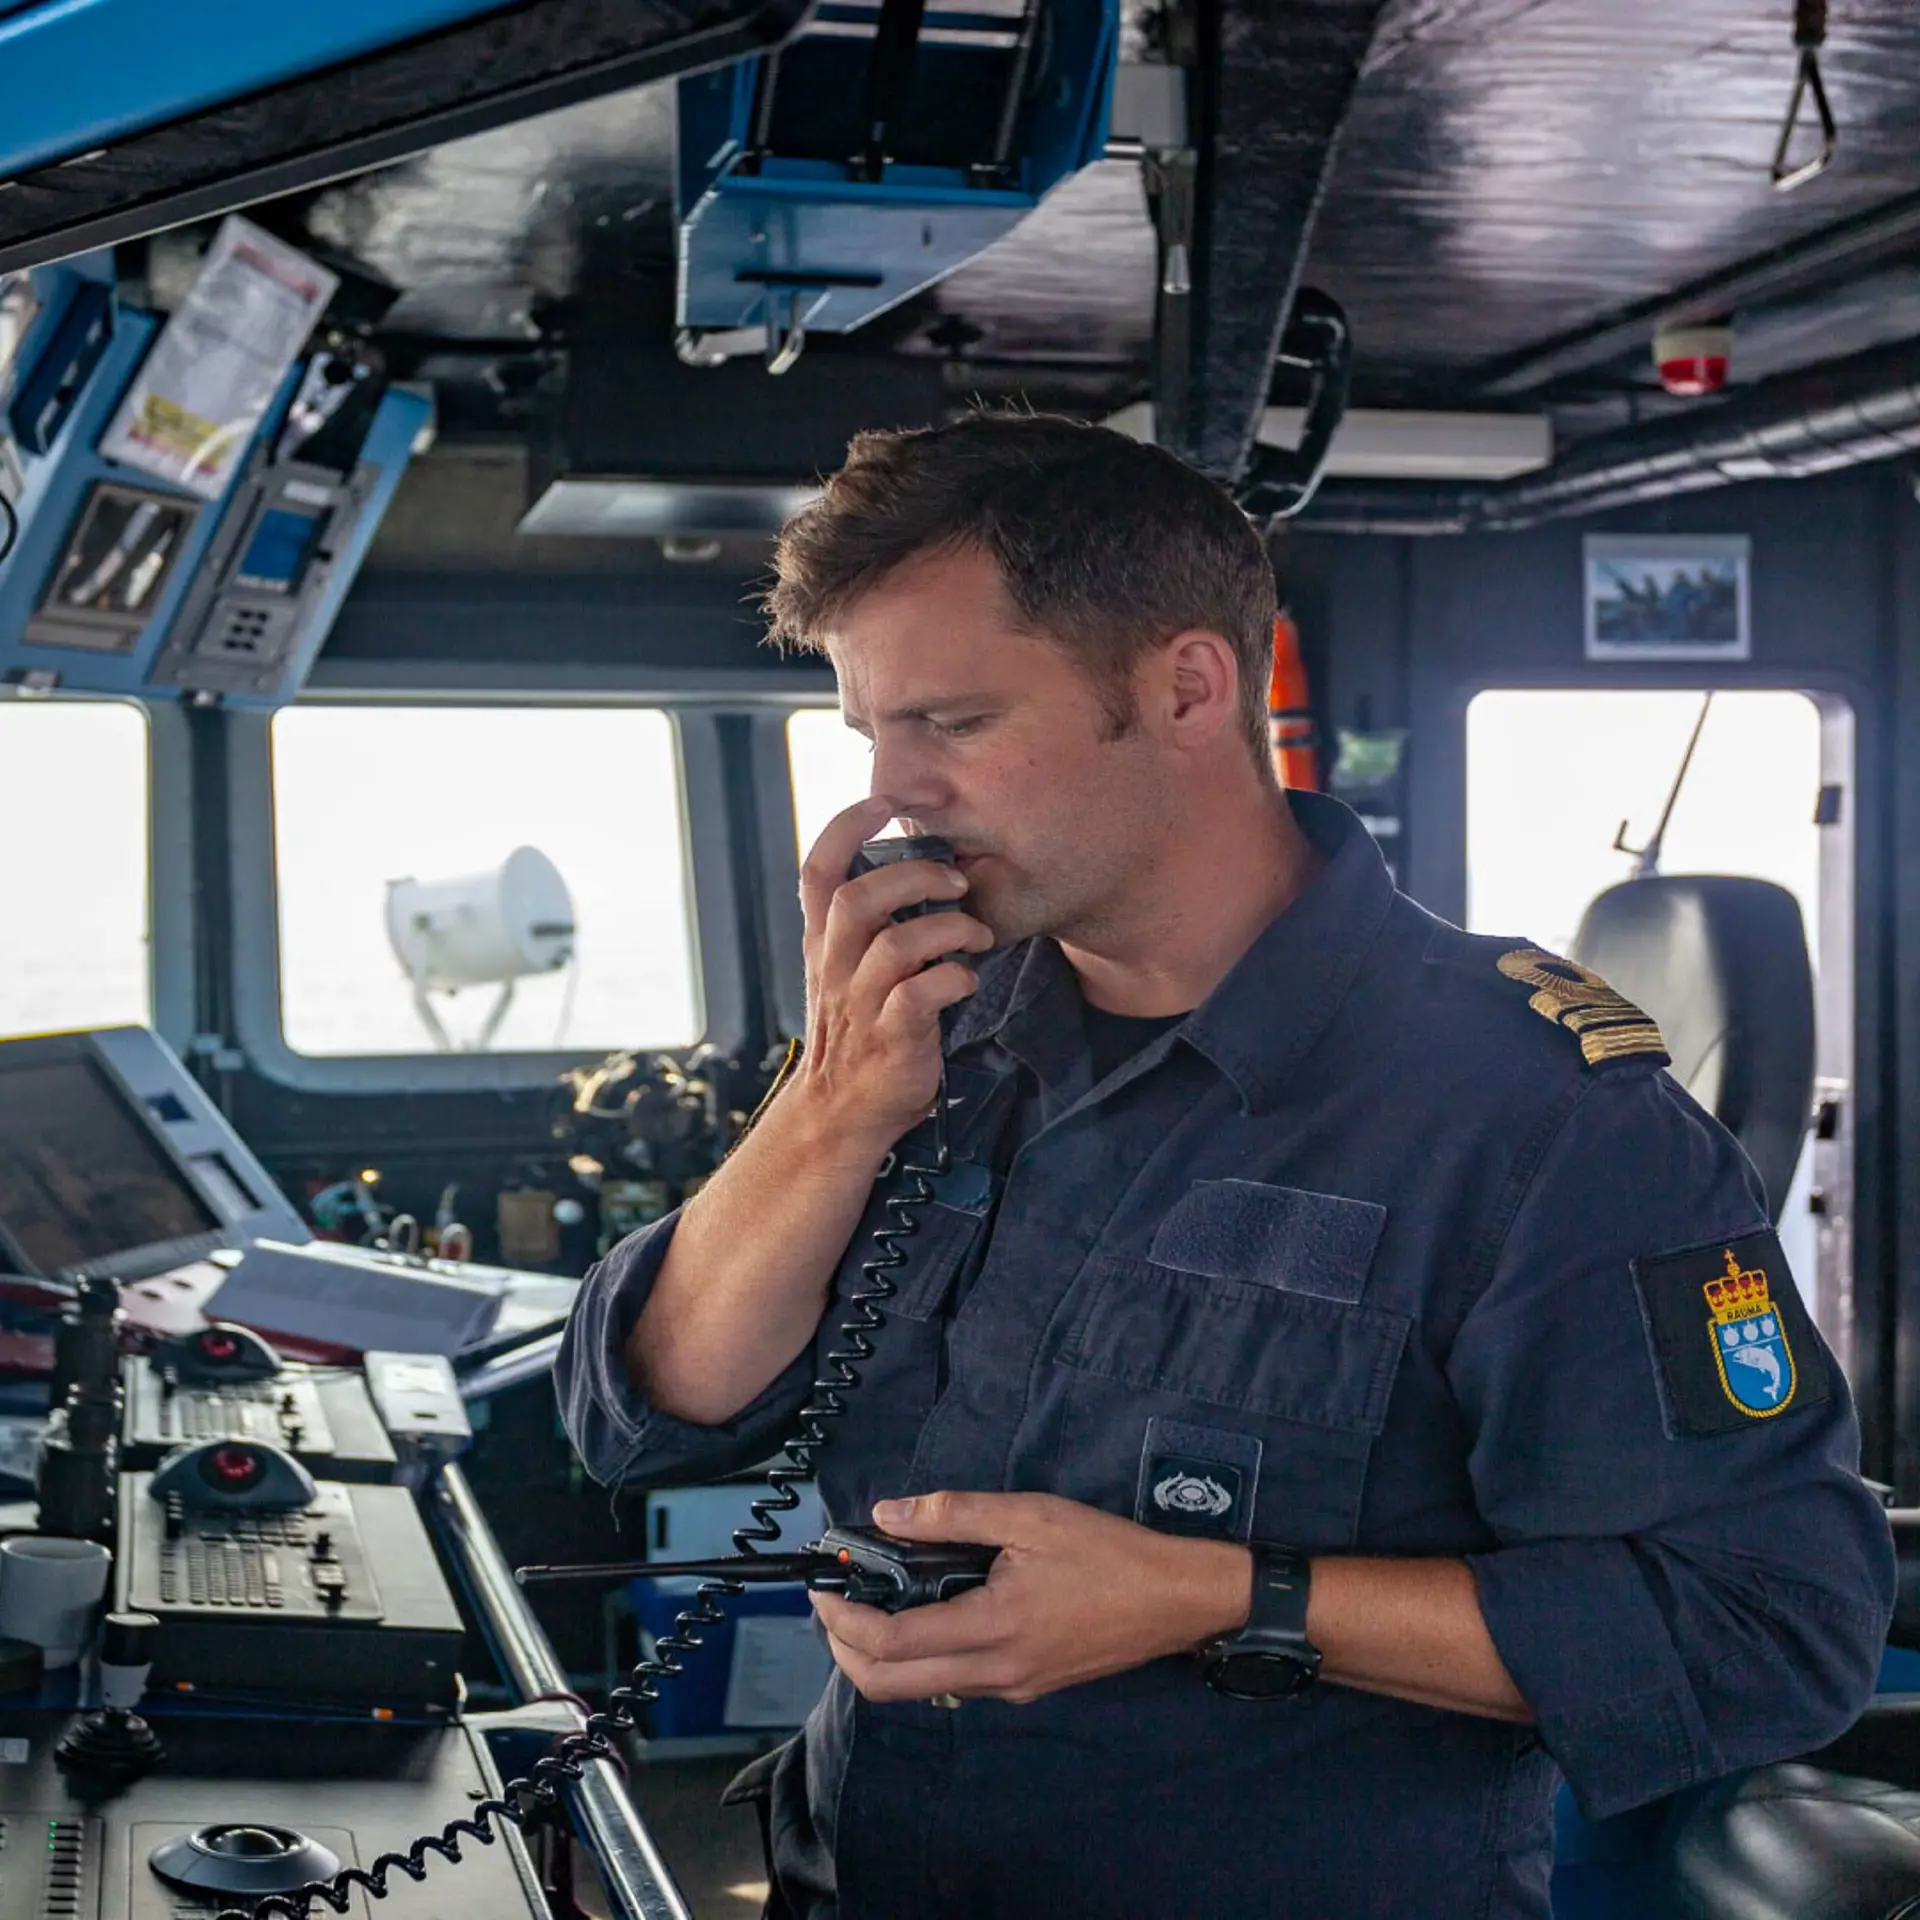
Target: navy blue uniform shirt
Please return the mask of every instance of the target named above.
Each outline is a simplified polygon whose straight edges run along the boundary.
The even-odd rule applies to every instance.
[[[1466,1557],[1498,1652],[1538,1720],[1527,1729],[1322,1683],[1294,1702],[1238,1703],[1208,1691],[1189,1658],[1164,1659],[1024,1705],[869,1704],[836,1674],[800,1741],[767,1768],[780,1893],[805,1920],[1161,1920],[1246,1914],[1507,1919],[1546,1914],[1555,1766],[1592,1818],[1827,1741],[1851,1723],[1871,1692],[1893,1593],[1887,1522],[1857,1476],[1857,1427],[1844,1381],[1792,1290],[1749,1162],[1665,1072],[1651,1024],[1597,982],[1521,943],[1465,935],[1396,893],[1370,838],[1337,802],[1289,796],[1326,866],[1196,1010],[1093,1087],[1074,973],[1048,940],[990,955],[948,1039],[956,1167],[919,1231],[872,1361],[818,1464],[828,1516],[865,1522],[875,1498],[946,1488],[1051,1492],[1162,1528],[1292,1544],[1316,1553]],[[570,1436],[600,1480],[682,1480],[770,1455],[802,1404],[880,1218],[878,1194],[841,1267],[822,1339],[730,1423],[701,1429],[655,1411],[628,1386],[621,1352],[675,1228],[672,1216],[627,1239],[588,1277],[556,1373]],[[1024,1075],[1020,1139],[996,1157]]]

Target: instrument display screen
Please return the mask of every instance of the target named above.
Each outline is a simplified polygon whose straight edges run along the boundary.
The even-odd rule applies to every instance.
[[[31,1265],[49,1274],[124,1252],[210,1233],[221,1224],[101,1070],[84,1057],[0,1064],[0,1230]]]

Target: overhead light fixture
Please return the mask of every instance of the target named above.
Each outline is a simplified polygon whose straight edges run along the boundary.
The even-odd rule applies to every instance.
[[[1325,472],[1333,478],[1496,481],[1544,469],[1553,459],[1552,422],[1546,415],[1349,409],[1333,440]],[[1263,415],[1257,438],[1264,444],[1290,449],[1298,445],[1305,409],[1270,406]],[[1140,441],[1153,440],[1153,407],[1142,401],[1109,416],[1105,424]]]
[[[528,534],[640,538],[777,532],[789,517],[819,497],[819,488],[787,484],[698,482],[629,476],[564,477],[552,481],[522,518],[517,531]]]

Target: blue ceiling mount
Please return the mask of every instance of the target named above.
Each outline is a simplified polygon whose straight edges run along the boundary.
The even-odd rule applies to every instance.
[[[991,11],[931,11],[919,0],[827,0],[788,48],[679,83],[676,169],[679,263],[678,309],[684,358],[705,363],[763,346],[773,372],[793,364],[808,331],[848,332],[943,278],[1011,230],[1053,188],[1103,154],[1120,27],[1117,0],[1026,0]]]

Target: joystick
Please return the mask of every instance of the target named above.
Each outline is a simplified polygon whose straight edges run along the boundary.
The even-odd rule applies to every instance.
[[[123,1394],[116,1380],[94,1385],[76,1381],[48,1423],[36,1476],[39,1531],[56,1536],[112,1543],[116,1510],[118,1438],[122,1420]]]
[[[63,1406],[74,1386],[93,1391],[117,1382],[119,1373],[119,1340],[124,1317],[119,1307],[119,1283],[109,1278],[91,1278],[78,1281],[74,1300],[64,1309],[54,1334],[54,1356],[49,1403],[54,1409]]]
[[[70,1773],[118,1787],[143,1774],[164,1756],[161,1743],[146,1720],[133,1710],[142,1697],[153,1656],[153,1642],[159,1623],[153,1615],[141,1613],[109,1613],[104,1619],[99,1643],[102,1707],[76,1719],[55,1750],[56,1762]]]

